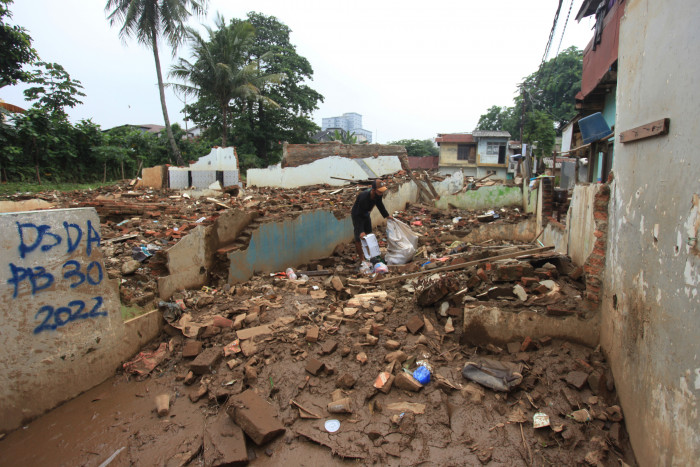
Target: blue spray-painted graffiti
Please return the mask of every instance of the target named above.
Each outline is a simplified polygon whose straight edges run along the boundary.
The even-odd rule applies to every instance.
[[[89,261],[86,266],[76,259],[69,259],[62,264],[60,272],[56,271],[50,272],[43,266],[34,265],[27,267],[9,262],[10,277],[7,281],[13,288],[13,300],[29,292],[33,296],[54,286],[62,278],[71,290],[83,286],[97,286],[103,281],[104,275],[102,264],[98,261]],[[99,247],[101,239],[99,233],[90,220],[86,220],[85,228],[75,223],[63,222],[63,231],[52,231],[52,226],[45,224],[38,225],[30,222],[24,223],[16,222],[19,241],[18,249],[20,258],[25,260],[29,255],[44,254],[64,244],[66,255],[74,253],[78,249],[85,236],[85,253],[90,258],[94,248]],[[90,311],[86,311],[88,305],[82,300],[72,300],[65,306],[55,307],[51,305],[42,306],[35,314],[35,319],[41,323],[32,331],[36,334],[46,331],[53,331],[72,322],[93,318],[104,317],[109,314],[105,311],[101,311],[104,301],[102,296],[91,297],[95,302]],[[35,265],[37,258],[33,258]]]

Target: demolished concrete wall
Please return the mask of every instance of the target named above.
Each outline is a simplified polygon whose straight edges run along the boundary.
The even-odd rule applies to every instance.
[[[252,233],[249,245],[246,249],[231,252],[227,255],[230,261],[229,282],[233,284],[248,280],[256,272],[278,272],[308,261],[330,255],[337,245],[352,241],[353,229],[349,212],[337,215],[327,210],[319,210],[301,213],[298,217],[280,222],[262,224],[259,228]],[[403,210],[407,203],[417,202],[419,195],[416,183],[408,182],[391,188],[384,196],[384,203],[389,213]],[[435,184],[436,191],[440,194],[451,193],[460,189],[463,185],[463,177],[460,171],[455,177],[448,177],[443,181]],[[373,227],[385,221],[376,208],[371,214]]]
[[[522,188],[518,186],[495,185],[481,187],[477,190],[468,190],[463,193],[454,194],[442,196],[435,204],[439,209],[450,209],[450,205],[460,209],[478,210],[487,209],[494,209],[502,207],[514,206],[521,207],[523,204],[523,195]]]
[[[697,78],[700,74],[700,39],[696,22],[688,19],[700,17],[700,3],[677,0],[662,3],[648,0],[629,0],[620,27],[616,133],[622,133],[664,118],[670,118],[670,134],[622,143],[616,137],[613,167],[615,181],[611,184],[607,262],[603,283],[601,344],[611,364],[632,445],[640,465],[696,465],[700,456],[700,418],[697,405],[700,394],[700,377],[698,312],[700,308],[700,251],[698,247],[700,174],[695,142],[700,130],[700,121],[697,116]]]
[[[80,208],[6,214],[0,215],[0,246],[3,264],[0,274],[0,296],[5,306],[0,314],[0,346],[3,350],[3,357],[0,361],[0,431],[8,431],[109,378],[122,361],[135,353],[146,342],[157,335],[160,316],[156,314],[134,321],[127,327],[122,319],[117,283],[107,277],[100,245],[100,221],[94,208]]]
[[[335,186],[347,185],[347,180],[366,180],[370,178],[377,178],[394,173],[402,169],[398,156],[387,156],[364,158],[349,158],[337,156],[332,156],[317,160],[303,166],[284,167],[280,164],[263,169],[248,169],[246,182],[249,186],[291,188],[321,184],[327,184]]]
[[[208,155],[201,157],[195,162],[186,167],[169,167],[168,171],[169,183],[170,188],[177,189],[185,189],[191,186],[199,189],[203,189],[207,188],[217,181],[224,187],[232,186],[240,184],[238,157],[234,147],[214,147]]]
[[[198,226],[166,252],[168,260],[167,264],[170,275],[158,278],[158,289],[160,298],[168,300],[176,291],[191,288],[198,288],[208,283],[209,275],[214,263],[216,250],[233,242],[257,215],[257,213],[231,209],[226,211],[210,226]]]

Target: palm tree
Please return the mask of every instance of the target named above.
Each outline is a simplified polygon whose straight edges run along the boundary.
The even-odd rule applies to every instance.
[[[139,42],[153,49],[162,108],[167,135],[174,155],[178,165],[182,165],[183,161],[172,132],[167,110],[158,49],[158,38],[164,38],[171,47],[174,54],[184,37],[185,22],[192,14],[199,15],[205,14],[208,0],[108,0],[104,10],[110,13],[107,18],[112,26],[116,23],[123,24],[118,35],[124,40],[131,37],[136,37]]]
[[[259,102],[276,107],[280,106],[271,99],[262,95],[260,91],[263,86],[280,82],[285,78],[285,74],[273,74],[261,75],[259,63],[270,57],[270,53],[265,54],[257,60],[250,60],[248,51],[254,40],[255,29],[248,21],[226,26],[224,18],[218,14],[215,19],[216,30],[206,27],[209,38],[208,42],[194,28],[187,28],[187,37],[193,52],[193,62],[180,58],[177,64],[171,68],[170,75],[186,83],[173,85],[181,92],[195,96],[200,99],[213,102],[217,105],[221,114],[221,130],[222,146],[226,148],[231,100],[237,100],[243,108],[249,101]]]

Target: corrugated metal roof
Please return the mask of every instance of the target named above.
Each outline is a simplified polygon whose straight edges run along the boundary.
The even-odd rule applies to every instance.
[[[437,143],[475,143],[473,135],[468,133],[459,133],[457,134],[439,134],[435,141]]]
[[[481,130],[477,130],[472,133],[474,137],[480,138],[483,137],[505,137],[510,138],[510,133],[506,131],[497,131]]]

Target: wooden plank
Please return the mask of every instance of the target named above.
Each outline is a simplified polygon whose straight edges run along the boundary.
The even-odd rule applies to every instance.
[[[669,133],[670,118],[665,118],[622,132],[620,135],[620,143],[627,143],[644,139],[651,137],[665,135]]]
[[[527,250],[480,259],[456,265],[432,269],[390,278],[378,280],[374,283],[388,283],[420,276],[424,274],[456,270],[465,268],[486,262],[519,257],[540,253],[551,250],[555,247],[552,246]]]
[[[423,174],[423,178],[426,182],[428,186],[428,187],[432,194],[434,198],[434,199],[438,200],[440,198],[433,185],[430,179],[428,174],[424,169]]]

